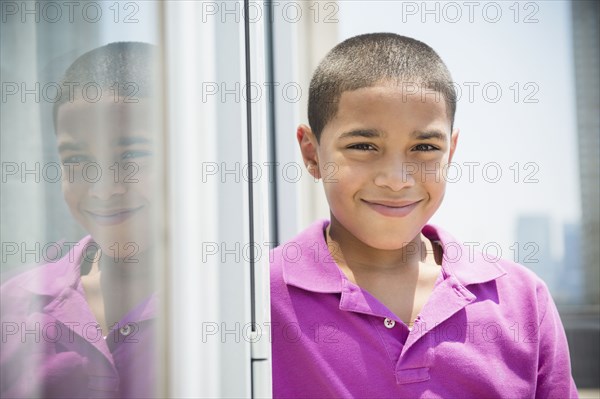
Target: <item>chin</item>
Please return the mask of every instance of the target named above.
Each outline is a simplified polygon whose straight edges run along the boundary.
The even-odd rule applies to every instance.
[[[376,240],[368,240],[371,242],[364,242],[369,246],[376,249],[386,251],[393,251],[400,250],[412,241],[413,238],[401,240],[395,239],[383,239],[375,241]]]
[[[392,247],[395,249],[401,248],[413,240],[420,232],[426,223],[422,222],[422,218],[413,218],[399,219],[392,220],[388,219],[383,220],[379,223],[372,223],[370,230],[370,234],[365,234],[366,237],[379,237],[378,241],[388,247]]]
[[[106,229],[93,229],[91,232],[92,237],[102,249],[103,253],[115,258],[116,259],[136,259],[136,255],[150,248],[150,230],[146,229],[145,231],[138,227],[136,233],[130,229],[120,229],[116,228]]]

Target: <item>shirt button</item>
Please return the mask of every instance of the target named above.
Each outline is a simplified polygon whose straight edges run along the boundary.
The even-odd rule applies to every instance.
[[[389,318],[385,318],[384,321],[384,326],[389,329],[393,328],[395,326],[396,322],[393,320]]]
[[[132,333],[132,329],[130,325],[131,324],[126,324],[126,325],[120,328],[119,331],[123,336],[127,336]]]

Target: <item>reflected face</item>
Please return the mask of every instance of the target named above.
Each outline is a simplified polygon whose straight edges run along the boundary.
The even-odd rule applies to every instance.
[[[440,206],[445,192],[446,183],[443,172],[452,158],[456,146],[458,131],[452,132],[443,97],[432,92],[417,94],[405,94],[400,87],[383,85],[341,93],[337,115],[324,127],[319,144],[311,133],[315,161],[319,166],[318,172],[322,178],[332,217],[332,229],[342,229],[370,247],[385,250],[399,249],[415,238],[423,227]],[[311,148],[308,144],[303,150],[306,159],[306,152]]]
[[[59,155],[62,166],[62,186],[64,197],[75,219],[89,232],[105,253],[119,257],[127,256],[146,249],[150,241],[150,222],[153,216],[151,199],[154,188],[153,157],[153,131],[150,102],[143,99],[136,103],[113,102],[109,100],[91,104],[84,101],[78,101],[61,105],[57,115],[57,138]]]

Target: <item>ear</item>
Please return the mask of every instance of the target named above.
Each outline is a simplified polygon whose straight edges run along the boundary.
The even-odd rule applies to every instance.
[[[304,162],[310,174],[316,179],[320,179],[321,177],[319,168],[318,151],[318,143],[316,137],[312,131],[307,125],[302,124],[298,126],[296,134]]]
[[[457,128],[455,129],[454,129],[451,135],[450,141],[450,145],[449,158],[448,163],[452,162],[452,160],[454,153],[456,149],[458,139],[460,131],[461,130]]]

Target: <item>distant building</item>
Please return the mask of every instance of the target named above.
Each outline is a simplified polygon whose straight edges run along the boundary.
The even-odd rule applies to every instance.
[[[600,75],[599,10],[600,6],[597,1],[579,1],[571,1],[572,8],[573,43],[576,97],[579,167],[581,192],[582,225],[581,250],[585,276],[584,280],[585,302],[589,304],[600,304],[600,199],[599,195],[600,175],[600,84],[599,79]]]
[[[534,271],[538,276],[544,280],[552,292],[555,292],[556,270],[556,263],[553,261],[551,253],[550,228],[550,220],[548,216],[526,215],[519,217],[517,223],[517,244],[518,248],[514,248],[516,261]]]
[[[560,284],[557,283],[555,299],[558,304],[579,305],[584,303],[585,293],[583,287],[584,282],[582,265],[581,260],[581,224],[565,224],[563,232],[564,254],[562,259],[557,268]]]
[[[598,388],[600,384],[600,322],[599,318],[600,302],[600,211],[599,185],[600,181],[600,82],[599,1],[572,1],[573,50],[575,79],[575,88],[579,169],[581,200],[581,228],[578,248],[581,257],[583,290],[581,300],[586,305],[562,309],[561,313],[569,342],[573,375],[579,388]],[[577,253],[575,243],[565,237],[566,249],[573,254]],[[575,262],[574,257],[568,256],[566,263]]]

